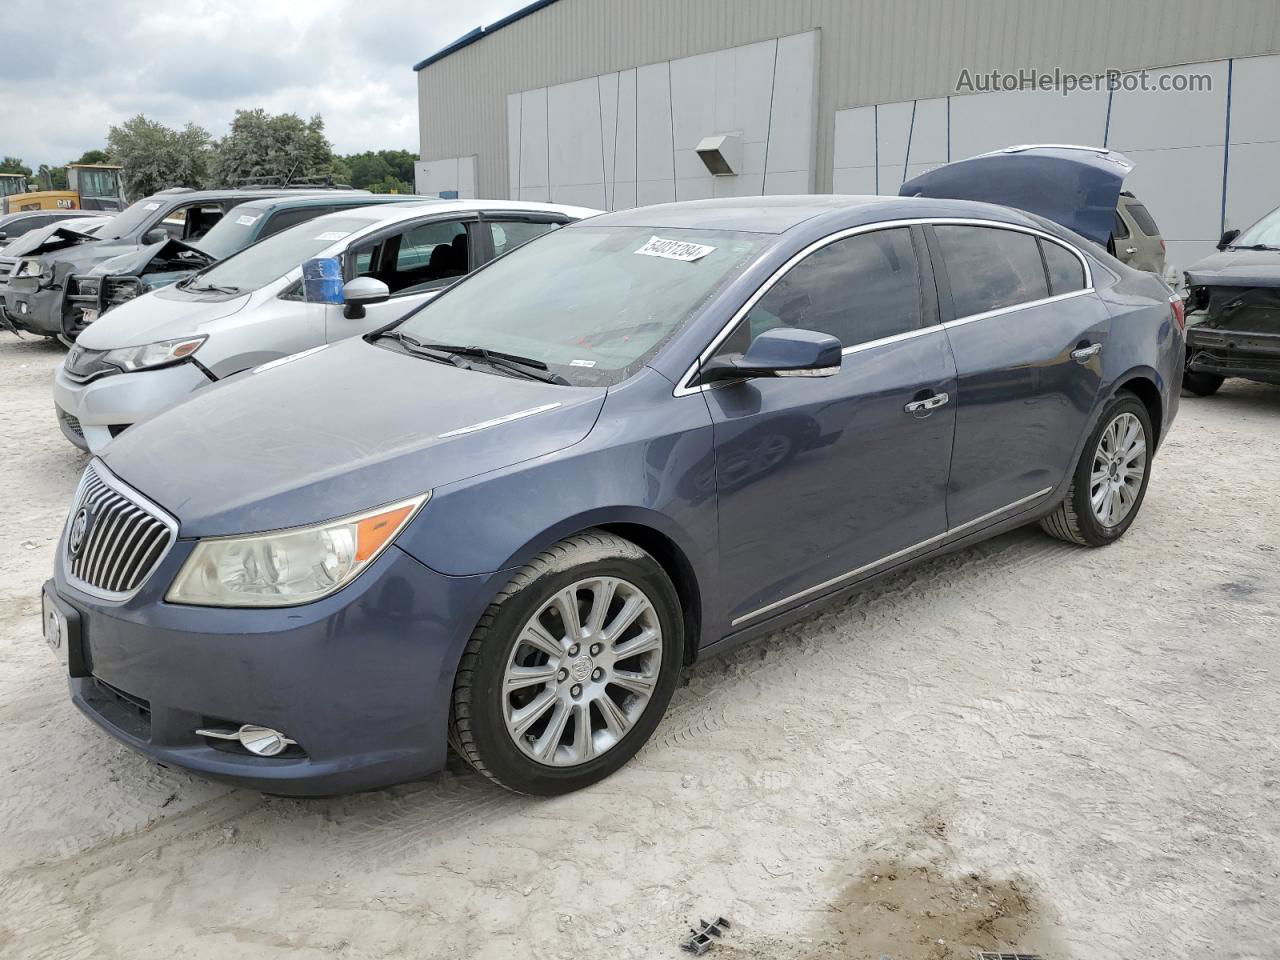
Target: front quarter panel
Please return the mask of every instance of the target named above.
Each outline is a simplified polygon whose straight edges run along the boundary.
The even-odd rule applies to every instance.
[[[703,626],[712,627],[717,587],[714,573],[717,535],[714,465],[710,415],[702,395],[672,398],[672,382],[648,368],[633,379],[609,392],[596,425],[583,441],[556,453],[438,488],[420,515],[397,541],[400,547],[432,569],[455,577],[502,570],[512,572],[556,542],[584,529],[607,524],[633,524],[649,528],[670,540],[684,556],[697,580]],[[493,578],[497,590],[505,577]]]

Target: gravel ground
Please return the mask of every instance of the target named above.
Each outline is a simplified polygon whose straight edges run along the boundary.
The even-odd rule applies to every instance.
[[[710,956],[765,958],[970,958],[976,948],[1015,947],[1047,958],[1275,958],[1280,927],[1280,643],[1280,389],[1233,381],[1212,399],[1189,398],[1156,466],[1142,515],[1123,541],[1102,551],[1073,548],[1026,529],[910,570],[749,647],[691,669],[654,741],[620,774],[584,793],[546,801],[510,796],[457,765],[434,779],[358,796],[307,802],[262,797],[156,767],[119,746],[78,714],[40,636],[39,587],[51,569],[55,540],[84,458],[63,441],[53,421],[48,383],[61,349],[0,334],[0,487],[10,492],[0,526],[0,950],[4,958],[348,958],[675,957],[688,923],[722,913],[735,924]]]

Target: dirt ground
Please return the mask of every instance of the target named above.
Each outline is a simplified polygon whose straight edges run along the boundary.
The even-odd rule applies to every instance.
[[[157,767],[124,749],[78,714],[40,634],[39,591],[84,457],[65,443],[54,423],[48,383],[61,349],[0,335],[0,620],[0,956],[7,958],[575,958],[674,958],[690,923],[724,914],[733,924],[710,958],[971,958],[979,947],[1065,958],[1276,958],[1280,930],[1280,389],[1234,381],[1213,399],[1189,398],[1156,466],[1142,515],[1123,541],[1102,551],[1072,548],[1028,528],[911,570],[745,649],[691,669],[654,741],[623,771],[589,791],[548,801],[510,796],[457,765],[434,779],[358,796],[307,802],[262,797]]]

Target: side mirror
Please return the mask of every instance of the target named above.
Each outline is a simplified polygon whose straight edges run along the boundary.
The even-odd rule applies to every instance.
[[[390,298],[389,288],[385,283],[375,278],[366,276],[355,278],[345,284],[343,290],[345,304],[344,317],[351,319],[363,319],[366,315],[366,306],[385,302]]]
[[[1237,238],[1241,231],[1237,229],[1224,231],[1217,245],[1219,251],[1223,250]]]
[[[3,241],[7,239],[7,232],[0,229],[0,241]]]
[[[142,245],[150,245],[163,242],[169,239],[169,234],[167,230],[157,227],[146,232],[142,238]]]
[[[842,360],[842,349],[840,341],[831,335],[808,330],[792,328],[775,328],[764,332],[755,338],[741,359],[717,359],[710,362],[703,368],[701,382],[758,377],[824,377],[839,373]]]

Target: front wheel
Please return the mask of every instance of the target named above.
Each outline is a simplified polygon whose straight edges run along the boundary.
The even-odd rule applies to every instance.
[[[602,531],[590,531],[557,543],[521,569],[486,611],[464,651],[454,686],[450,734],[453,747],[477,770],[507,788],[527,794],[554,795],[580,789],[608,776],[632,757],[654,732],[674,691],[684,643],[679,599],[665,571],[650,555],[631,542]]]
[[[1135,519],[1144,498],[1150,473],[1153,433],[1149,415],[1143,403],[1133,394],[1122,392],[1108,406],[1084,448],[1063,502],[1050,514],[1040,521],[1043,530],[1060,539],[1087,546],[1103,546],[1120,538]]]

